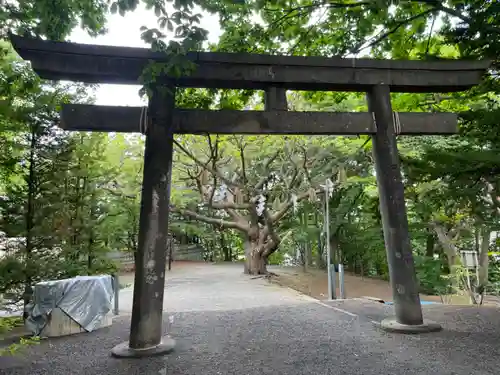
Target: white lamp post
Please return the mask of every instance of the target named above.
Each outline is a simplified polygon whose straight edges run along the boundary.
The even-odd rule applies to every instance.
[[[332,271],[331,259],[330,236],[329,197],[330,199],[333,195],[333,191],[334,183],[329,179],[327,179],[325,185],[321,185],[325,192],[325,208],[326,210],[325,214],[326,230],[326,239],[327,261],[328,283],[328,299],[336,299],[335,277],[334,268]]]

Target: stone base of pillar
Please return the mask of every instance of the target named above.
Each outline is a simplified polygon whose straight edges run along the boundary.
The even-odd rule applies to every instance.
[[[397,322],[395,318],[387,318],[376,324],[379,328],[388,332],[408,334],[417,334],[422,333],[437,332],[442,330],[442,326],[437,323],[432,321],[424,320],[423,324],[417,325],[408,325]]]
[[[149,348],[141,349],[133,349],[129,347],[129,341],[120,344],[114,347],[111,352],[111,356],[118,358],[137,358],[157,356],[164,355],[169,353],[173,351],[175,346],[175,340],[168,336],[164,336],[159,344],[155,346]]]

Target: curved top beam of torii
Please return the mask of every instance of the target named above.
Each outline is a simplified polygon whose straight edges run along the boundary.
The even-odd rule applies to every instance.
[[[358,59],[269,55],[241,53],[193,52],[187,57],[198,66],[191,74],[174,80],[175,85],[183,87],[246,89],[265,89],[272,86],[293,90],[342,91],[364,91],[375,85],[389,85],[392,92],[446,92],[463,91],[479,83],[483,75],[490,65],[490,61],[445,60],[433,61]],[[42,78],[57,80],[67,80],[91,83],[138,84],[140,76],[149,61],[165,61],[164,55],[144,48],[136,48],[93,45],[48,41],[11,35],[10,39],[15,49],[23,59],[30,60],[33,68]]]

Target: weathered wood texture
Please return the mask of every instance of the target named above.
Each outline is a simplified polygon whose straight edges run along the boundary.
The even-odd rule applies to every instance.
[[[51,311],[48,323],[47,323],[39,334],[40,338],[46,338],[66,336],[75,334],[86,333],[87,331],[83,328],[63,311],[58,307],[56,307]],[[98,329],[108,327],[112,325],[113,312],[110,311],[106,314],[105,314],[95,329]]]
[[[288,111],[288,106],[286,94],[286,90],[282,88],[278,87],[270,87],[265,90],[264,103],[265,101],[265,111]]]
[[[372,137],[375,166],[381,213],[391,286],[393,291],[393,297],[396,320],[400,323],[408,325],[418,325],[423,323],[422,312],[420,303],[418,285],[416,277],[410,241],[404,195],[404,188],[401,175],[398,149],[394,131],[392,109],[390,99],[389,86],[378,86],[368,92],[368,102],[370,111],[374,113],[378,131]]]
[[[133,302],[129,345],[130,349],[146,349],[160,344],[163,332],[162,328],[163,298],[165,283],[166,262],[168,250],[167,245],[173,150],[173,133],[171,128],[172,112],[175,104],[173,88],[167,96],[158,92],[154,93],[149,105],[150,109],[150,117],[146,135],[141,203],[138,245],[138,252],[136,257]]]
[[[363,112],[293,112],[281,110],[271,111],[238,111],[228,110],[216,111],[175,109],[173,116],[172,124],[174,133],[189,134],[203,134],[207,133],[230,134],[294,134],[317,135],[339,134],[340,135],[371,134],[376,133],[372,114]],[[61,121],[61,128],[68,130],[114,132],[140,132],[139,124],[142,107],[123,107],[69,104],[63,106]],[[413,135],[430,134],[453,134],[457,132],[457,115],[452,113],[418,113],[398,113],[401,124],[401,134]],[[273,105],[278,106],[278,102]]]
[[[371,86],[379,84],[388,85],[393,92],[448,92],[465,90],[479,83],[484,72],[490,65],[490,61],[468,61],[454,60],[425,62],[421,61],[358,59],[265,55],[236,53],[222,53],[194,52],[187,57],[198,65],[190,75],[174,79],[165,77],[176,85],[183,87],[192,87],[264,89],[271,86],[279,86],[284,89],[302,90],[349,91],[366,91]],[[108,83],[137,84],[142,72],[149,61],[166,61],[162,54],[139,48],[87,45],[63,42],[46,41],[16,36],[11,36],[12,45],[23,59],[30,60],[34,70],[43,78],[57,80],[66,80],[93,83]]]

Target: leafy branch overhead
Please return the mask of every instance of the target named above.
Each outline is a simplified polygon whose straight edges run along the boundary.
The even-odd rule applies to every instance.
[[[365,53],[369,53],[380,56],[386,52],[409,54],[415,43],[440,33],[449,34],[453,27],[452,21],[458,24],[456,31],[460,31],[464,36],[478,33],[481,39],[495,38],[500,32],[498,14],[493,3],[478,1],[394,0],[342,1],[267,1],[257,0],[234,6],[224,2],[212,1],[204,6],[211,11],[219,12],[225,33],[221,39],[221,47],[227,50],[234,48],[251,52],[270,51],[298,54],[313,54],[326,56]],[[251,12],[257,12],[265,24],[257,24],[250,16]],[[436,22],[438,18],[442,26],[437,29]],[[412,34],[411,38],[403,37],[408,32]]]
[[[157,18],[158,28],[149,28],[145,26],[140,27],[141,37],[150,46],[153,51],[164,53],[166,62],[150,62],[142,73],[141,80],[143,85],[139,95],[151,95],[152,86],[156,81],[157,77],[162,76],[178,77],[189,74],[197,66],[185,56],[187,52],[202,50],[202,43],[207,40],[208,31],[198,26],[201,19],[201,14],[192,12],[196,1],[186,0],[173,2],[173,12],[168,11],[164,0],[143,0],[147,10],[153,10]],[[128,11],[133,11],[139,4],[140,0],[122,0],[111,3],[110,12],[123,15]],[[168,38],[168,42],[164,41]]]

